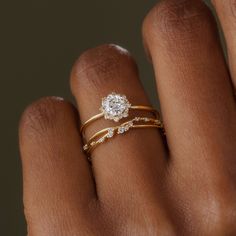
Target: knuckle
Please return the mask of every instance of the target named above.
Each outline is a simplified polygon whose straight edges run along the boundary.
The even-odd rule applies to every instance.
[[[129,222],[125,228],[125,232],[129,232],[129,235],[136,235],[136,232],[139,232],[141,236],[142,235],[160,235],[171,236],[175,236],[179,235],[177,231],[177,228],[173,223],[161,220],[163,221],[158,223],[157,224],[157,219],[159,218],[151,219],[149,218],[151,217],[144,217],[141,221],[146,223],[144,224],[139,226],[137,225],[136,227],[132,227],[132,223],[133,219],[130,220],[130,223],[128,219],[127,221]],[[121,231],[121,235],[123,235],[126,233],[122,232]]]
[[[39,100],[33,103],[25,109],[21,118],[20,125],[20,134],[26,132],[28,136],[29,135],[34,135],[35,133],[39,133],[43,134],[44,132],[55,128],[59,121],[65,119],[65,108],[68,109],[69,105],[68,103],[64,102],[64,100],[60,98],[56,97],[47,97]]]
[[[151,209],[145,205],[141,206],[142,204],[137,208],[135,209],[129,206],[121,204],[117,207],[116,201],[112,200],[109,204],[109,207],[106,203],[102,205],[103,210],[101,211],[105,213],[105,221],[109,223],[117,234],[118,235],[137,235],[137,231],[139,235],[159,235],[174,236],[179,235],[178,230],[176,226],[170,217],[166,215],[167,211],[164,214],[159,211],[153,211],[157,206],[160,210],[160,205],[152,205]],[[135,222],[144,222],[141,224],[132,224]],[[124,226],[121,228],[116,226],[122,225]],[[139,214],[141,210],[142,214]]]
[[[137,67],[133,59],[128,51],[116,45],[110,44],[105,44],[94,48],[90,49],[84,52],[78,59],[74,65],[72,71],[71,81],[72,85],[72,89],[73,91],[73,86],[77,87],[78,86],[94,86],[96,87],[102,84],[107,83],[108,79],[114,79],[118,77],[122,71],[122,76],[124,76],[124,73],[132,73],[137,72]]]
[[[106,224],[100,216],[99,212],[97,212],[95,208],[92,213],[87,210],[79,210],[75,207],[69,208],[65,211],[61,211],[61,210],[57,205],[53,207],[52,202],[45,210],[45,201],[41,201],[42,206],[39,205],[38,201],[33,203],[32,203],[30,207],[24,209],[24,212],[27,224],[27,231],[28,235],[53,235],[57,236],[62,235],[87,235],[91,236],[104,235],[112,235],[112,232],[108,232]],[[38,209],[34,206],[41,207]],[[94,227],[90,227],[92,223]],[[60,214],[57,212],[60,211]],[[44,213],[47,212],[47,214]]]
[[[210,195],[208,199],[203,200],[201,208],[202,210],[202,214],[200,215],[204,215],[205,222],[204,220],[205,228],[216,233],[222,232],[222,235],[230,229],[230,230],[234,230],[234,234],[236,232],[236,228],[234,223],[236,215],[236,205],[235,201],[236,195],[235,193],[229,192],[226,194],[218,193],[214,192],[216,193],[210,193]]]
[[[176,1],[172,0],[165,0],[157,4],[148,14],[145,19],[143,23],[143,31],[145,35],[154,40],[158,38],[165,39],[163,42],[175,41],[186,43],[186,40],[194,40],[198,34],[202,36],[200,32],[206,31],[206,28],[209,28],[209,23],[212,24],[212,15],[209,8],[202,1],[190,0],[180,0]]]

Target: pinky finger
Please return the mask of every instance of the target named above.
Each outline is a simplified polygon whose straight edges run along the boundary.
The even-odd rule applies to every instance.
[[[88,205],[95,197],[95,190],[92,179],[91,170],[81,149],[80,137],[77,131],[77,126],[78,118],[76,114],[76,110],[68,103],[59,98],[43,98],[27,108],[22,117],[20,124],[20,148],[23,168],[24,202],[25,211],[29,234],[36,235],[65,235],[61,232],[72,232],[77,227],[84,227],[84,222],[89,214],[88,209]]]

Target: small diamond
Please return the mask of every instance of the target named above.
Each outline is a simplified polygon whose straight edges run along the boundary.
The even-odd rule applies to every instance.
[[[136,121],[140,121],[140,118],[139,117],[135,117],[134,120]]]
[[[97,143],[93,141],[93,143],[92,141],[90,145],[93,146]]]
[[[144,118],[145,123],[146,122],[149,122],[151,120],[148,118]]]
[[[98,142],[99,143],[101,143],[105,141],[105,137],[103,137],[99,139]]]
[[[104,114],[105,119],[113,120],[116,122],[123,118],[128,117],[129,109],[131,106],[125,95],[115,94],[117,93],[113,93],[102,99],[102,105],[100,109]]]
[[[86,144],[83,146],[83,150],[86,150],[84,151],[88,150],[88,144]]]
[[[118,134],[121,134],[125,132],[125,127],[121,126],[123,127],[119,127],[118,130]]]
[[[124,127],[125,132],[126,131],[128,131],[130,127],[127,125]]]
[[[109,138],[113,137],[114,133],[114,129],[113,128],[109,128],[108,130],[107,137]]]
[[[133,121],[129,121],[127,124],[128,127],[132,127],[133,125]]]

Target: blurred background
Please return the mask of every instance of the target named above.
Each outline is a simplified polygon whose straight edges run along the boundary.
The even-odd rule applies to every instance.
[[[128,49],[136,59],[139,66],[141,79],[154,105],[157,106],[154,79],[151,66],[146,59],[142,44],[141,27],[143,19],[148,11],[157,1],[153,0],[137,1],[118,0],[120,1],[108,0],[93,1],[89,0],[72,0],[68,1],[52,0],[24,0],[20,1],[6,1],[1,3],[0,14],[0,25],[1,32],[0,36],[1,80],[1,97],[0,101],[1,113],[0,117],[1,143],[0,184],[1,188],[0,201],[0,235],[7,236],[26,236],[26,227],[23,214],[22,193],[22,183],[21,166],[18,149],[18,139],[17,132],[20,115],[26,106],[34,100],[49,95],[61,96],[72,101],[68,80],[71,67],[76,58],[86,49],[105,43],[113,43],[118,44]]]

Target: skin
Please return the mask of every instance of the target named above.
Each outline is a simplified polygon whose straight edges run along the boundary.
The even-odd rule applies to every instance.
[[[25,212],[28,228],[28,235],[33,236],[122,235],[191,235],[236,236],[236,106],[234,93],[236,84],[236,0],[217,0],[213,2],[222,25],[227,44],[229,64],[226,64],[220,44],[215,21],[209,9],[199,0],[164,0],[157,4],[148,14],[143,23],[143,35],[145,48],[153,64],[166,132],[167,147],[159,131],[155,129],[133,130],[124,135],[120,135],[97,147],[92,154],[92,167],[82,149],[82,142],[79,130],[80,124],[97,113],[102,98],[113,91],[127,95],[132,104],[151,105],[139,80],[137,67],[131,56],[126,50],[114,45],[103,45],[89,50],[82,54],[73,67],[70,80],[72,92],[77,102],[77,108],[60,98],[51,97],[43,98],[35,102],[26,109],[21,119],[19,133],[23,171]],[[95,131],[114,124],[101,119],[86,129],[86,138],[90,137]]]

